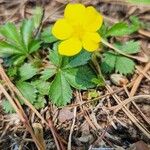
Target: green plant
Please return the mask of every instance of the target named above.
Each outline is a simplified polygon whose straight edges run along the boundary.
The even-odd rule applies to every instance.
[[[4,99],[3,98],[2,105],[2,106],[6,113],[15,113],[14,109],[13,108],[9,102],[8,100]]]
[[[0,41],[0,47],[1,51],[0,52],[0,56],[4,58],[9,57],[9,63],[11,60],[12,64],[16,65],[22,63],[23,63],[26,58],[30,58],[31,54],[39,50],[41,42],[38,40],[34,38],[33,34],[34,28],[34,24],[33,20],[25,20],[22,22],[22,26],[21,24],[20,29],[17,29],[15,25],[12,23],[6,23],[6,24],[1,26],[0,29],[0,34],[3,36],[4,40],[2,41]]]
[[[120,54],[116,52],[108,51],[103,54],[102,64],[101,65],[103,72],[108,73],[110,73],[115,70],[115,72],[118,72],[125,75],[130,74],[132,74],[134,70],[135,64],[135,62],[131,59],[121,55]],[[123,44],[121,43],[116,43],[115,46],[116,47],[127,54],[135,54],[139,52],[140,48],[139,44],[138,42],[130,41]]]
[[[101,33],[102,30],[104,32],[105,30],[105,34],[103,34],[104,37],[117,36],[122,36],[131,34],[139,30],[142,25],[143,25],[140,21],[136,16],[132,16],[128,19],[130,19],[130,24],[129,24],[125,22],[119,22],[115,24],[110,27],[106,26],[108,25],[103,26],[103,28],[101,28],[99,32]]]
[[[54,79],[51,84],[49,94],[51,100],[57,105],[65,105],[69,102],[72,97],[72,91],[71,86],[77,89],[82,89],[86,90],[87,88],[91,88],[95,86],[95,85],[92,81],[92,79],[97,78],[96,74],[94,73],[88,64],[88,62],[91,58],[91,54],[87,52],[82,52],[76,56],[72,57],[63,57],[57,53],[57,44],[58,44],[57,42],[54,46],[54,48],[51,52],[50,50],[49,58],[52,63],[55,67],[55,72],[53,72],[54,77],[55,75]],[[52,74],[49,74],[50,76],[51,78]],[[45,73],[44,71],[44,75],[46,75]],[[86,77],[85,75],[86,72]]]
[[[130,23],[123,22],[119,22],[111,26],[107,23],[104,22],[102,26],[98,32],[102,39],[106,41],[113,37],[113,46],[120,51],[117,51],[110,46],[103,43],[101,43],[101,52],[97,51],[92,53],[88,52],[83,49],[77,55],[69,57],[65,56],[59,54],[58,50],[58,46],[60,42],[52,33],[52,26],[47,27],[42,29],[40,27],[43,14],[43,10],[39,7],[34,10],[34,16],[30,19],[23,20],[23,21],[18,29],[13,23],[7,23],[0,27],[0,33],[4,39],[0,41],[0,56],[4,58],[4,65],[9,76],[26,99],[38,109],[44,108],[48,101],[52,101],[54,105],[60,106],[65,105],[71,101],[73,97],[73,93],[74,89],[81,90],[93,89],[93,88],[105,85],[104,78],[100,71],[105,74],[116,72],[126,75],[133,74],[136,62],[131,57],[127,57],[138,53],[140,50],[140,45],[138,41],[134,41],[118,42],[116,37],[121,36],[125,36],[131,34],[133,34],[143,27],[143,25],[137,17],[133,16],[130,17]],[[8,112],[12,113],[13,109],[7,100],[3,100],[3,107],[7,113]],[[96,97],[98,94],[94,92],[89,93],[91,97]],[[19,100],[22,105],[25,103],[19,98]]]

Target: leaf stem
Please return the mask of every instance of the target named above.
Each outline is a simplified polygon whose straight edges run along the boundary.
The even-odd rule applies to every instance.
[[[105,80],[102,74],[99,63],[98,64],[97,56],[94,52],[92,56],[92,61],[98,73],[99,77],[101,77],[105,83]]]

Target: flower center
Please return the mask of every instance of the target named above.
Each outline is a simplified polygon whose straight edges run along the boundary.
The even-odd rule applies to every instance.
[[[85,31],[82,25],[75,25],[74,27],[74,31],[73,36],[79,38],[81,41],[83,36],[84,35]]]

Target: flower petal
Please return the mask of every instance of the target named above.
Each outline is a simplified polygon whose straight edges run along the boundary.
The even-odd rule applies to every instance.
[[[85,34],[82,41],[83,47],[84,49],[90,52],[97,50],[99,46],[100,39],[100,35],[99,34],[95,32],[96,33],[89,33],[89,32]]]
[[[73,28],[72,27],[66,20],[67,19],[60,19],[58,20],[57,20],[52,29],[52,34],[57,38],[61,40],[64,40],[70,37],[73,32]]]
[[[70,23],[74,25],[75,24],[81,23],[80,24],[83,22],[83,19],[85,15],[85,11],[86,9],[84,5],[78,3],[76,4],[68,4],[65,9],[64,16]]]
[[[84,28],[88,31],[96,31],[101,27],[103,22],[103,18],[101,14],[97,11],[96,10],[94,7],[90,6],[86,8],[86,15],[84,19]]]
[[[79,39],[75,38],[71,38],[69,39],[68,39],[64,41],[61,42],[58,47],[58,51],[61,55],[70,56],[76,55],[76,54],[80,52],[82,48],[82,44]]]

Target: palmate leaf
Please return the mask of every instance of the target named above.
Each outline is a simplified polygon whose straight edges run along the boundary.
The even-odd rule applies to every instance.
[[[121,55],[114,52],[113,52],[107,51],[109,52],[106,52],[102,55],[104,56],[101,67],[103,71],[103,72],[108,73],[110,73],[114,70],[119,73],[127,75],[128,74],[132,74],[134,70],[135,64],[133,60],[124,56],[121,56]],[[124,43],[116,43],[114,44],[116,48],[117,48],[121,51],[122,51],[127,54],[135,54],[139,52],[140,50],[140,46],[139,42],[136,42],[132,40]]]
[[[63,64],[63,68],[72,68],[84,65],[88,63],[88,62],[91,58],[91,53],[85,51],[81,51],[78,55],[71,57],[68,59],[66,64]]]
[[[34,27],[37,28],[38,28],[41,22],[42,17],[43,15],[43,11],[42,7],[36,7],[33,11],[33,17]]]
[[[44,96],[39,95],[37,99],[36,98],[36,102],[33,103],[35,104],[33,104],[36,109],[39,109],[44,108],[45,104],[46,104],[46,100],[45,100]]]
[[[52,43],[57,41],[59,40],[52,35],[52,30],[51,32],[52,27],[50,26],[46,28],[45,28],[41,34],[41,40],[45,43]]]
[[[22,54],[20,55],[16,54],[18,55],[12,55],[10,59],[9,58],[10,66],[15,65],[13,66],[21,65],[24,61],[26,59],[26,55]]]
[[[127,34],[128,34],[128,25],[127,24],[123,22],[120,22],[115,24],[107,31],[106,35],[109,36],[121,36]]]
[[[4,99],[2,102],[2,106],[5,112],[8,113],[15,113],[15,111],[13,107],[11,105],[9,101]]]
[[[84,65],[79,67],[74,68],[70,68],[63,70],[64,75],[66,79],[72,87],[79,89],[81,89],[85,90],[89,88],[93,88],[95,85],[92,81],[95,77],[96,79],[96,75],[93,71],[88,65]]]
[[[43,70],[41,74],[42,74],[40,78],[44,80],[48,80],[50,78],[54,75],[56,74],[57,70],[56,69],[58,68],[45,68],[47,69]]]
[[[25,44],[27,51],[29,47],[28,47],[32,39],[32,36],[34,35],[32,35],[34,27],[33,20],[24,20],[20,29],[24,44]]]
[[[119,73],[127,75],[128,74],[132,74],[134,70],[135,65],[134,61],[126,57],[120,56],[118,57],[117,58],[115,68],[116,72],[120,72]]]
[[[62,72],[60,70],[56,75],[56,76],[51,85],[49,93],[50,98],[52,102],[58,106],[66,105],[69,101],[70,103],[70,99],[72,98],[72,91],[70,86],[68,82],[65,78]]]
[[[14,24],[12,23],[6,23],[6,24],[0,27],[0,34],[5,37],[7,41],[14,45],[14,46],[24,48],[23,42],[20,34],[17,30]]]
[[[98,31],[98,33],[102,36],[100,37],[106,38],[104,37],[108,34],[107,33],[109,27],[107,23],[105,21],[102,26]]]
[[[17,87],[25,98],[31,102],[33,105],[34,103],[35,102],[36,102],[37,95],[37,91],[35,87],[31,84],[28,82],[21,82],[21,81],[17,83]]]
[[[88,62],[91,58],[91,53],[89,53],[85,51],[83,51],[77,55],[73,57],[67,57],[59,55],[57,49],[58,43],[56,43],[53,48],[50,52],[49,58],[51,62],[55,67],[55,69],[50,68],[44,71],[42,76],[41,77],[41,78],[46,80],[53,76],[55,73],[55,77],[51,84],[50,89],[49,96],[53,103],[59,106],[64,105],[66,105],[71,100],[72,96],[72,92],[71,87],[77,88],[78,89],[82,89],[86,90],[88,88],[92,88],[96,85],[93,81],[93,79],[97,78],[96,74],[93,71],[87,64]]]
[[[137,29],[140,29],[141,25],[141,23],[137,17],[133,16],[134,17],[130,17],[131,24],[129,26],[128,24],[124,22],[120,22],[113,25],[112,27],[108,29],[105,35],[106,37],[111,36],[121,36],[131,34],[139,30]]]
[[[58,54],[58,45],[59,43],[58,42],[54,44],[53,49],[54,50],[50,50],[49,55],[49,59],[53,64],[54,65],[58,67],[60,67],[62,63],[62,56]]]
[[[128,54],[135,54],[139,52],[140,50],[140,46],[139,42],[136,42],[132,40],[132,41],[125,42],[124,44],[118,43],[115,44],[116,47],[120,50]]]
[[[0,56],[3,57],[13,55],[18,54],[22,55],[20,54],[24,54],[19,48],[4,41],[0,41]]]
[[[41,41],[34,39],[33,34],[34,28],[34,24],[33,20],[29,19],[31,20],[24,20],[21,27],[20,28],[21,33],[24,45],[25,45],[26,49],[26,51],[30,54],[36,51],[40,48]]]
[[[16,28],[16,26],[12,23],[6,23],[6,24],[1,26],[0,29],[0,33],[5,39],[5,41],[0,41],[0,56],[2,57],[6,57],[10,59],[10,61],[12,60],[15,62],[12,64],[16,65],[21,64],[24,60],[26,58],[32,53],[36,51],[40,48],[41,41],[35,40],[35,38],[33,36],[33,32],[34,28],[33,24],[33,20],[24,20],[20,28],[20,30]],[[12,57],[9,57],[10,55]]]
[[[140,27],[143,27],[143,22],[140,21],[138,17],[134,16],[130,16],[129,18],[131,22],[132,25],[136,27],[137,27],[138,30]]]
[[[72,96],[72,91],[70,86],[74,87],[74,88],[86,90],[87,88],[91,88],[95,87],[95,82],[94,84],[93,79],[96,79],[97,77],[96,75],[90,67],[91,66],[86,65],[82,65],[77,67],[71,68],[63,68],[61,69],[57,72],[55,77],[50,87],[50,90],[49,95],[53,103],[59,106],[64,105],[66,105],[71,100]]]
[[[38,80],[40,79],[33,81],[31,83],[37,90],[39,94],[43,96],[48,95],[50,86],[50,83],[43,80]]]
[[[107,52],[103,54],[104,58],[101,65],[102,71],[105,73],[109,73],[113,71],[115,67],[116,61],[116,59],[117,55],[116,57],[115,53],[111,52]]]
[[[7,70],[7,75],[11,78],[13,78],[17,76],[18,72],[18,68],[16,67],[9,67]]]
[[[103,72],[107,73],[111,73],[114,69],[116,73],[117,72],[118,72],[125,75],[130,74],[132,74],[134,70],[135,65],[134,61],[128,58],[114,53],[108,52],[107,51],[104,55],[104,58],[102,62],[102,66],[101,67]]]
[[[23,81],[27,80],[31,78],[35,75],[36,75],[36,74],[38,70],[38,69],[33,66],[33,65],[29,63],[26,63],[22,65],[19,69],[20,76],[22,81]]]
[[[42,42],[38,40],[35,40],[33,39],[28,46],[29,51],[29,55],[30,54],[37,51],[39,49]]]
[[[54,49],[50,51],[49,58],[50,60],[55,66],[60,67],[64,69],[69,68],[77,67],[88,63],[88,62],[91,58],[91,53],[85,51],[81,51],[78,55],[71,57],[66,57],[59,55],[58,50],[58,45],[59,43],[58,42],[54,44],[53,48]]]

